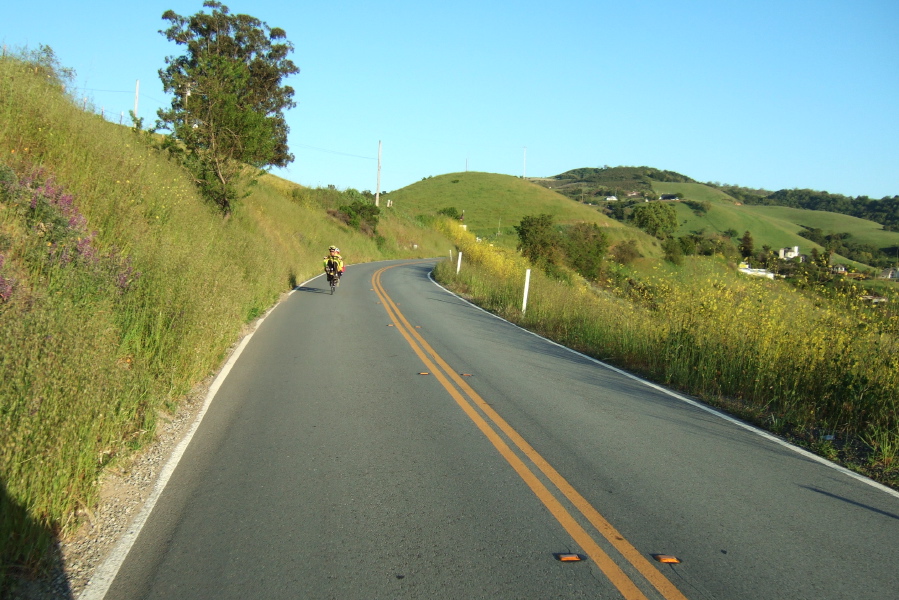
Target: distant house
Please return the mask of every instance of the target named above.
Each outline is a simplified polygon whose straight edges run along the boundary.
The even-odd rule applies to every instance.
[[[779,258],[782,260],[787,260],[795,258],[800,257],[799,248],[798,246],[795,246],[791,248],[781,248],[779,251]]]
[[[618,200],[617,196],[607,196],[606,198],[605,196],[605,201],[610,202],[614,202],[618,201]]]
[[[831,267],[831,272],[834,274],[846,275],[846,269],[845,265],[840,264],[836,264]]]
[[[632,192],[628,192],[627,196],[630,197],[640,196],[641,194],[641,192],[637,191],[630,191]]]
[[[895,280],[899,280],[899,269],[895,268],[887,268],[881,272],[878,278],[884,279]]]

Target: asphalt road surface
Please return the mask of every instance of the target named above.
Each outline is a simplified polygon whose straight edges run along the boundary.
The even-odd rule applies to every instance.
[[[172,477],[106,593],[106,599],[210,599],[567,598],[893,600],[899,597],[899,496],[859,480],[747,428],[510,325],[458,299],[429,280],[430,261],[351,265],[333,297],[321,277],[298,289],[263,321],[224,381]]]

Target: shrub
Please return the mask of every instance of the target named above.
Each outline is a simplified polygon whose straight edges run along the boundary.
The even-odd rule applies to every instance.
[[[629,264],[641,256],[637,248],[637,244],[636,240],[630,239],[617,244],[612,248],[611,253],[614,260],[623,265]]]
[[[448,217],[452,219],[459,219],[460,215],[459,211],[454,207],[447,207],[437,211],[439,215],[443,215]]]

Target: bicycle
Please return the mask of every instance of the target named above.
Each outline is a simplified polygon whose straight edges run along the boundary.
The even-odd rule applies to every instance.
[[[330,285],[330,292],[332,296],[339,285],[339,275],[336,269],[331,270],[326,270],[327,278]]]

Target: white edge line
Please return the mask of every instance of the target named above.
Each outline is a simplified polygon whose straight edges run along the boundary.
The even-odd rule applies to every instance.
[[[434,284],[450,294],[484,313],[511,325],[525,332],[606,368],[715,416],[780,445],[807,458],[824,465],[899,499],[899,492],[871,479],[832,462],[809,451],[788,442],[770,433],[668,389],[658,384],[651,382],[549,339],[507,320],[476,305],[439,284],[429,272],[429,277]]]
[[[157,478],[153,491],[114,548],[96,570],[77,600],[103,600],[142,529],[201,423],[216,394],[252,337],[262,323],[282,302],[278,302],[258,320],[252,330],[240,342],[210,386],[203,406],[196,417],[190,429],[173,451]],[[295,286],[288,294],[288,298],[298,288],[323,275],[319,275]]]

